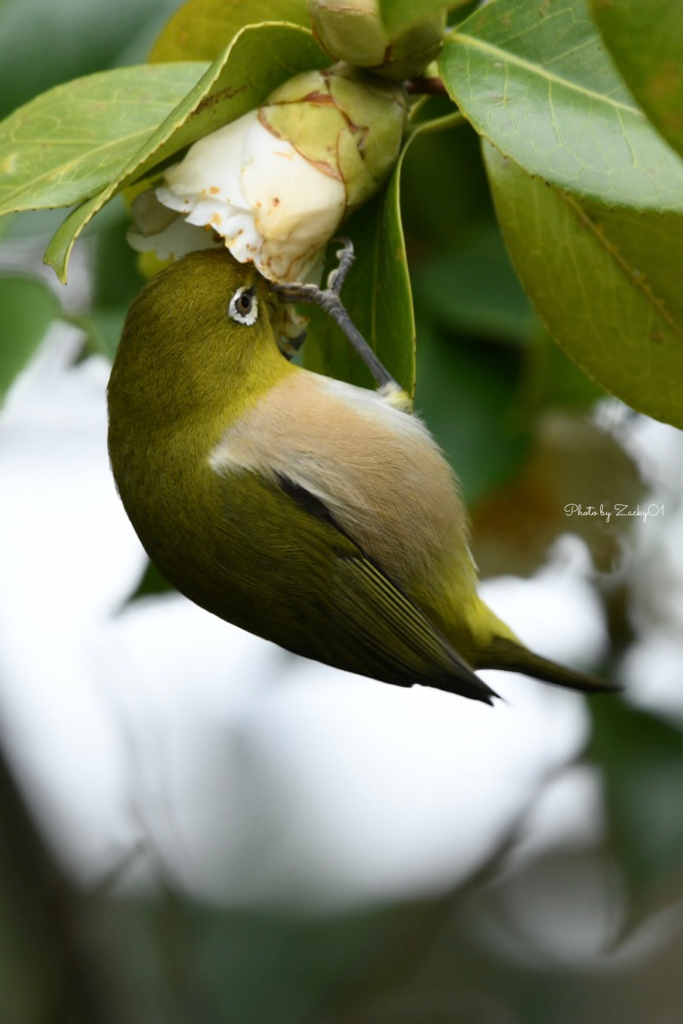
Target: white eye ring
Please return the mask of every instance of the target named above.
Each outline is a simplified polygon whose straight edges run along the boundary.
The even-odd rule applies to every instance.
[[[253,294],[253,290],[245,286],[238,288],[230,300],[228,314],[236,322],[246,326],[252,326],[258,318],[258,300]]]

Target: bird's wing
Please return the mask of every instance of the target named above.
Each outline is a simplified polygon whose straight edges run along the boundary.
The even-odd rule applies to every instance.
[[[496,694],[477,676],[420,608],[365,554],[356,541],[341,528],[324,502],[299,484],[278,473],[277,485],[292,502],[289,519],[294,522],[299,544],[311,543],[311,564],[319,557],[320,531],[335,531],[327,540],[326,548],[333,552],[334,562],[331,573],[328,616],[312,625],[327,656],[318,653],[313,656],[359,673],[402,685],[420,683],[437,687],[488,703]],[[303,514],[309,522],[299,524],[295,522]]]

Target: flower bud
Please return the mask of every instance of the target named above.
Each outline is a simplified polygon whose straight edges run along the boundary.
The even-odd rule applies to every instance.
[[[325,174],[341,182],[345,192],[345,213],[350,212],[376,192],[393,167],[398,157],[405,123],[406,108],[404,94],[396,84],[381,81],[347,65],[340,64],[331,69],[306,73],[295,77],[276,90],[259,112],[259,120],[273,134],[290,141],[299,153]]]
[[[408,27],[392,37],[383,24],[378,0],[308,0],[309,12],[315,35],[321,45],[335,58],[356,66],[370,69],[377,74],[399,80],[418,76],[437,55],[441,47],[446,24],[446,12],[431,16]]]
[[[169,168],[155,194],[163,206],[182,214],[186,223],[208,232],[195,248],[204,247],[219,237],[241,263],[252,261],[268,279],[279,282],[310,279],[321,265],[322,251],[346,214],[376,192],[398,158],[405,120],[405,99],[399,86],[374,79],[355,69],[339,66],[329,70],[299,74],[275,91],[260,109],[252,111],[195,143],[181,162]],[[164,227],[164,216],[145,208],[145,222],[128,234],[133,247],[168,252],[178,245],[179,225],[174,221]],[[173,245],[163,236],[173,230]],[[153,231],[157,222],[163,226],[158,234]]]

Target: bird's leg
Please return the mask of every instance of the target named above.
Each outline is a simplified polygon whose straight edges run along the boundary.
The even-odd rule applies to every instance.
[[[322,308],[334,319],[356,351],[368,367],[380,388],[387,387],[401,391],[400,387],[385,368],[353,322],[340,297],[340,292],[347,274],[354,260],[353,244],[348,238],[341,238],[343,248],[338,251],[339,264],[328,276],[326,289],[321,289],[314,285],[298,283],[275,285],[274,290],[284,302],[301,302],[315,304]]]

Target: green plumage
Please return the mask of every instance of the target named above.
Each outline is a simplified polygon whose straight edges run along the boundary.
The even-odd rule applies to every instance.
[[[328,396],[325,381],[290,365],[279,352],[269,321],[268,307],[273,301],[266,283],[251,268],[238,264],[227,253],[197,252],[173,265],[152,280],[130,310],[109,385],[110,461],[125,508],[150,557],[173,585],[206,610],[294,652],[351,671],[401,685],[423,683],[489,702],[493,691],[474,674],[473,667],[508,667],[580,689],[608,688],[609,686],[531,655],[476,596],[465,522],[443,522],[438,509],[430,516],[414,513],[417,527],[401,532],[400,520],[383,520],[391,504],[411,515],[417,489],[406,483],[412,470],[396,473],[385,493],[370,480],[353,496],[356,457],[367,445],[381,481],[382,439],[395,422],[399,444],[387,448],[387,459],[401,456],[402,446],[420,445],[451,488],[449,472],[424,428],[409,416],[383,407],[376,413],[353,389]],[[227,312],[232,298],[240,288],[249,288],[259,314],[252,325],[235,322]],[[420,545],[420,521],[424,520],[424,545],[436,554],[421,560],[405,549],[413,536]],[[396,557],[384,554],[387,544],[387,522],[396,522]],[[339,416],[339,474],[334,463],[334,441],[330,425]],[[327,481],[344,481],[348,461],[349,494]],[[452,508],[459,509],[455,483],[452,484]]]

